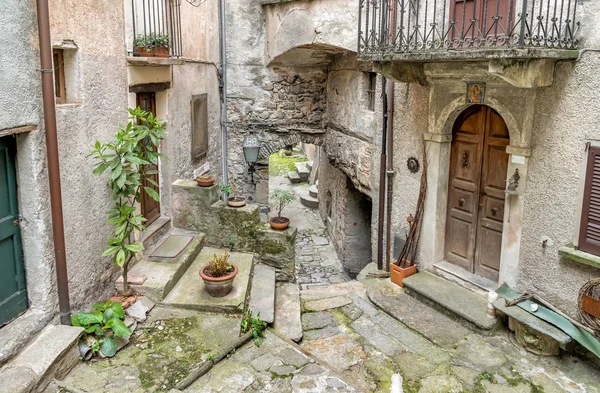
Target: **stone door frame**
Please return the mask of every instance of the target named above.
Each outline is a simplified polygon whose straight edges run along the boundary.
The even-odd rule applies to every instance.
[[[430,90],[429,115],[429,131],[424,134],[428,166],[427,179],[427,191],[422,227],[420,254],[421,268],[432,270],[434,264],[445,260],[445,239],[448,198],[448,189],[452,135],[453,125],[460,114],[471,105],[467,103],[464,81],[444,81],[433,83]],[[484,104],[496,110],[503,118],[509,130],[510,142],[506,149],[509,156],[506,184],[518,168],[520,177],[517,195],[507,195],[505,203],[499,283],[505,282],[514,287],[517,282],[524,200],[523,193],[526,187],[526,182],[529,157],[531,153],[530,144],[535,102],[535,89],[525,89],[499,84],[488,88]]]

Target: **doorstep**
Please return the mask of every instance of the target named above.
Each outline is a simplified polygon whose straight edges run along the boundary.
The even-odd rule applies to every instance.
[[[438,275],[448,280],[456,283],[466,288],[483,296],[487,296],[487,292],[495,291],[499,285],[495,282],[472,273],[447,261],[441,261],[434,264],[434,272]]]

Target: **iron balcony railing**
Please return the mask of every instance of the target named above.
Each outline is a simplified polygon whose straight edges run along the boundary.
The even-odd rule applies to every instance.
[[[580,24],[577,18],[577,0],[359,0],[360,9],[359,18],[359,34],[358,51],[361,56],[399,54],[499,48],[520,48],[577,49],[578,43],[576,36]]]
[[[182,56],[182,45],[181,12],[180,13],[181,0],[131,0],[132,12],[133,46],[133,52],[134,56],[154,57],[178,57]]]

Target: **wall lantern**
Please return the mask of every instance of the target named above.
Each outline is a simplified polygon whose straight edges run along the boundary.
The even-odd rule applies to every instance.
[[[258,160],[258,157],[261,146],[261,142],[258,135],[250,133],[245,136],[243,140],[242,146],[244,154],[245,160],[249,167],[249,172],[252,177],[253,182],[253,174],[255,171],[255,166]]]

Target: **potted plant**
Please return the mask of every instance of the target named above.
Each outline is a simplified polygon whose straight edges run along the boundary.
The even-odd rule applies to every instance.
[[[208,174],[203,174],[195,179],[197,183],[200,187],[208,187],[212,186],[216,179],[216,177],[212,175]]]
[[[206,265],[202,267],[199,273],[200,277],[203,279],[207,292],[213,297],[219,298],[227,295],[231,291],[235,277],[238,273],[238,269],[236,265],[229,262],[230,253],[226,252],[219,256],[214,255],[214,258]]]
[[[286,150],[284,154],[289,157],[290,155],[291,157],[293,153],[292,150]]]
[[[283,208],[295,200],[295,195],[292,191],[282,188],[278,188],[273,191],[272,200],[276,202],[277,210],[277,216],[270,219],[269,222],[272,228],[276,230],[284,230],[289,226],[290,222],[289,218],[281,216]]]
[[[170,39],[169,35],[157,34],[149,34],[147,35],[138,35],[135,40],[134,45],[137,49],[137,53],[142,57],[169,57]]]
[[[235,184],[235,178],[232,174],[231,185],[225,184],[220,187],[222,192],[227,198],[227,202],[228,206],[237,208],[242,207],[246,205],[246,199],[242,197],[237,197],[237,190]],[[234,195],[231,198],[230,195]]]

